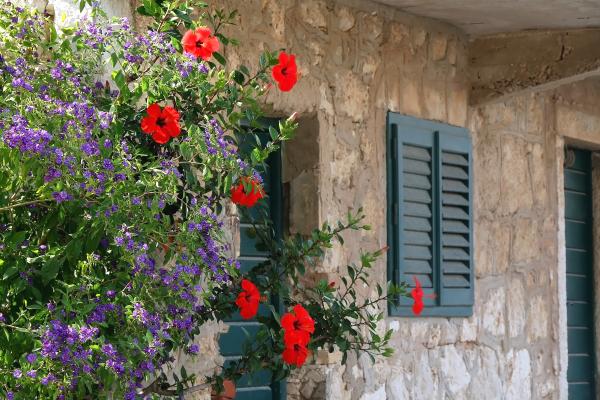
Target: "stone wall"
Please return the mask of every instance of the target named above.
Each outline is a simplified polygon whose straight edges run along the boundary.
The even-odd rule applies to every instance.
[[[385,159],[385,123],[388,110],[462,126],[467,123],[467,71],[466,38],[456,29],[440,22],[408,15],[387,7],[358,1],[284,0],[226,0],[214,4],[240,10],[238,25],[228,32],[245,40],[243,48],[228,50],[229,60],[255,65],[258,50],[284,48],[296,54],[302,78],[291,93],[281,93],[274,89],[268,98],[270,116],[283,116],[296,110],[316,132],[303,128],[297,133],[302,136],[284,148],[284,175],[290,186],[291,230],[303,232],[317,225],[298,224],[308,215],[315,223],[343,218],[349,209],[362,205],[374,230],[370,234],[348,235],[345,249],[337,248],[328,254],[321,270],[333,279],[345,270],[344,263],[357,258],[359,248],[374,249],[386,246],[385,204],[386,182]],[[463,357],[466,350],[477,359],[486,347],[470,344],[476,340],[477,324],[474,320],[458,320],[431,319],[390,321],[397,330],[393,344],[398,351],[394,357],[373,367],[368,358],[352,359],[346,367],[335,364],[307,367],[288,381],[288,398],[368,399],[409,398],[433,399],[447,393],[458,393],[467,389],[471,380]],[[376,278],[383,283],[387,280],[384,259],[377,265]],[[303,154],[318,154],[318,160],[305,160],[304,165],[289,164],[290,159],[302,159]],[[511,357],[520,369],[524,354],[514,353]],[[365,296],[375,288],[364,287]],[[297,219],[294,209],[303,211]],[[481,380],[474,388],[488,384]]]

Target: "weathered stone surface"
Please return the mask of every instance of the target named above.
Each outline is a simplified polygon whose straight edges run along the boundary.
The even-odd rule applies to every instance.
[[[582,30],[522,32],[489,36],[474,40],[471,46],[471,75],[473,83],[471,103],[475,104],[517,91],[548,84],[561,79],[567,80],[583,73],[598,70],[600,66],[600,51],[596,45],[600,38],[600,29],[580,29]]]
[[[363,394],[360,398],[360,400],[386,400],[386,389],[385,385],[384,385],[374,392],[367,393]]]
[[[453,397],[458,396],[465,390],[470,383],[471,379],[464,362],[457,350],[452,344],[441,348],[440,361],[440,365],[444,381],[450,393]]]
[[[482,308],[485,311],[482,320],[482,326],[485,331],[492,335],[499,336],[503,336],[505,333],[505,292],[504,288],[497,288],[489,291],[486,299],[482,299],[484,302]]]
[[[532,207],[533,203],[533,198],[528,159],[528,150],[527,142],[519,137],[511,135],[504,135],[501,140],[502,158],[501,194],[502,208],[505,214],[513,214],[520,210],[526,210]]]
[[[539,240],[541,227],[536,220],[528,218],[515,218],[513,229],[511,236],[512,251],[511,252],[511,262],[516,263],[525,263],[530,261],[539,256],[540,252]]]
[[[439,61],[445,58],[447,49],[448,41],[445,35],[434,34],[432,37],[430,50],[432,59],[434,61]]]
[[[484,346],[480,351],[474,371],[468,397],[470,399],[493,399],[498,397],[498,395],[505,392],[503,380],[503,369],[502,364],[499,360],[495,351]]]
[[[531,398],[531,362],[529,352],[525,349],[516,351],[510,350],[507,356],[507,370],[508,378],[506,396],[506,400],[526,400]]]
[[[530,300],[528,332],[528,341],[534,342],[542,338],[548,337],[548,326],[549,324],[547,306],[547,300],[541,296],[536,296]]]
[[[524,330],[527,320],[527,312],[526,308],[527,304],[522,278],[517,275],[510,283],[508,300],[507,304],[509,333],[510,337],[514,338],[522,334]]]
[[[338,20],[338,27],[341,31],[346,32],[353,28],[355,24],[356,20],[354,15],[351,10],[345,7],[341,7],[336,11],[336,16]]]

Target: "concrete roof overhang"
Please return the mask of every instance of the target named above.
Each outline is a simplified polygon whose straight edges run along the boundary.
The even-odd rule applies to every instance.
[[[531,29],[573,29],[591,27],[600,27],[600,0],[374,0],[380,3],[387,4],[409,13],[445,21],[460,28],[471,36],[520,31]]]

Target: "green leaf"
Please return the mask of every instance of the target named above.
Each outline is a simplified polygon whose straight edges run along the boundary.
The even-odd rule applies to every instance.
[[[25,240],[27,236],[27,232],[25,231],[19,231],[21,232],[16,232],[11,235],[7,241],[11,248],[15,249]]]
[[[270,125],[268,129],[272,140],[276,140],[279,135],[279,134],[275,128],[271,126]]]
[[[2,279],[5,280],[9,279],[11,276],[15,275],[18,271],[18,270],[17,266],[12,266],[8,268],[7,268],[4,273]]]
[[[245,77],[244,76],[241,72],[236,70],[232,74],[233,80],[240,85],[243,85],[245,81]]]
[[[225,178],[224,183],[224,193],[229,193],[232,186],[232,179],[231,175],[227,175]]]
[[[150,78],[147,76],[143,76],[141,82],[141,87],[143,92],[148,92],[148,91],[150,84]]]
[[[126,80],[124,75],[121,70],[117,71],[113,71],[112,73],[112,77],[116,84],[119,89],[122,90],[126,87]]]
[[[65,250],[67,259],[69,263],[75,265],[78,260],[82,250],[83,245],[82,241],[78,240],[72,240],[67,246]]]
[[[226,66],[226,61],[224,57],[219,53],[214,51],[213,56],[221,65]]]
[[[159,5],[153,0],[143,0],[143,6],[150,16],[157,16],[160,12],[161,10]]]
[[[151,16],[151,14],[146,10],[144,6],[141,6],[136,9],[136,10],[140,15],[147,16]]]
[[[43,283],[47,284],[57,276],[60,269],[65,260],[64,257],[54,257],[46,262],[42,267],[40,272]]]

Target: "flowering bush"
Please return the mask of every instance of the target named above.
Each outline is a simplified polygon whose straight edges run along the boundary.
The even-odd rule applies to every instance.
[[[200,381],[221,388],[224,379],[233,380],[259,369],[273,370],[275,379],[285,378],[291,370],[304,364],[311,351],[336,347],[346,356],[350,351],[365,351],[372,356],[392,354],[387,345],[391,332],[379,335],[377,325],[383,314],[369,312],[380,301],[406,293],[406,287],[377,287],[378,297],[359,300],[355,285],[367,282],[368,272],[380,251],[363,254],[358,265],[348,266],[348,276],[342,278],[339,289],[325,281],[306,288],[297,279],[347,230],[367,229],[360,211],[334,227],[326,224],[306,239],[299,236],[278,240],[268,217],[254,219],[256,237],[271,256],[242,277],[221,219],[228,202],[236,203],[244,214],[251,207],[265,208],[261,175],[267,157],[294,134],[294,118],[283,120],[265,145],[254,145],[246,152],[240,143],[260,143],[252,131],[261,115],[257,99],[265,94],[274,78],[280,91],[291,91],[299,78],[294,54],[266,52],[259,57],[255,72],[244,66],[229,68],[219,49],[237,43],[221,33],[236,14],[207,8],[199,1],[145,0],[138,11],[154,20],[146,32],[135,32],[126,19],[109,20],[99,8],[89,7],[77,25],[57,32],[47,15],[3,1],[0,5],[0,269],[0,393],[10,399],[154,398],[180,395]],[[198,377],[170,369],[175,349],[194,355],[199,351],[193,340],[207,321],[226,319],[238,311],[246,320],[255,317],[261,300],[270,295],[280,296],[287,311],[280,319],[279,310],[257,317],[262,327],[239,361],[226,365],[213,376]],[[240,130],[242,121],[250,130]],[[110,72],[110,80],[99,78]]]

